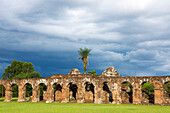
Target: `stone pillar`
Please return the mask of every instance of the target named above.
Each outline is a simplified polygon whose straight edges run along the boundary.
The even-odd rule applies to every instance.
[[[38,102],[39,99],[38,94],[38,88],[35,86],[33,86],[32,93],[32,102]]]
[[[135,84],[133,87],[133,104],[141,104],[141,102],[142,96],[141,98],[142,93],[141,88],[139,88],[138,84]]]
[[[164,92],[163,88],[159,89],[155,89],[154,92],[154,104],[159,104],[157,105],[163,104],[163,96]]]
[[[22,102],[25,101],[25,90],[24,89],[26,88],[21,85],[19,85],[18,90],[18,102]]]
[[[142,96],[142,91],[139,89],[133,89],[133,104],[141,104],[141,98],[142,100],[141,94]]]
[[[113,101],[112,104],[117,104],[117,100],[118,96],[117,98],[118,92],[118,87],[117,83],[114,83],[113,86],[112,91],[111,89],[113,97]]]
[[[46,96],[46,100],[47,98],[46,103],[50,103],[54,101],[53,97],[53,93],[52,92],[53,88],[50,84],[50,82],[47,86],[47,90],[46,94],[47,92]]]
[[[94,91],[95,95],[94,93],[95,96],[95,100],[94,103],[98,104],[99,100],[98,93],[98,84],[96,82],[94,89],[95,87]]]
[[[65,103],[69,102],[69,88],[65,85],[67,84],[63,84],[62,91],[62,102],[60,103]]]
[[[103,92],[102,89],[102,85],[97,83],[95,85],[95,102],[93,103],[100,104],[103,102],[102,99]]]
[[[84,88],[83,88],[81,83],[78,83],[77,96],[77,103],[84,103],[83,92]]]
[[[116,99],[116,104],[121,104],[122,103],[121,90],[121,83],[119,81],[117,84]]]
[[[5,102],[10,102],[12,99],[12,90],[10,86],[7,86],[5,90]]]

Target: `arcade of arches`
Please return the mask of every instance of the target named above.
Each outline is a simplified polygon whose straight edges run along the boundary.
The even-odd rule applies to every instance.
[[[68,74],[57,74],[50,76],[52,77],[44,78],[19,79],[5,80],[0,80],[0,86],[3,86],[4,94],[6,102],[12,101],[13,92],[12,88],[16,85],[18,86],[18,92],[14,95],[18,95],[18,102],[29,101],[34,102],[43,101],[48,103],[53,102],[57,102],[66,103],[70,102],[83,103],[102,103],[119,104],[123,103],[142,104],[153,104],[170,105],[170,94],[164,90],[164,85],[170,82],[170,76],[154,76],[146,77],[119,76],[119,74],[114,67],[110,67],[104,71],[101,75],[97,75],[81,74],[78,69],[74,69]],[[142,91],[142,86],[146,83],[150,83],[153,85],[154,89],[153,93],[147,93]],[[26,93],[28,88],[30,92]],[[28,100],[27,97],[31,97]]]

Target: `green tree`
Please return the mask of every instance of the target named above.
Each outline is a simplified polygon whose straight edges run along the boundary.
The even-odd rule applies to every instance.
[[[0,85],[0,97],[2,97],[2,91],[3,93],[3,98],[5,95],[5,87],[2,85]],[[3,87],[4,88],[2,88],[2,87]],[[3,92],[2,90],[3,89]]]
[[[88,61],[88,56],[91,55],[90,53],[92,49],[84,48],[85,49],[80,48],[80,51],[79,49],[78,53],[81,57],[80,56],[79,61],[81,59],[83,61],[84,65],[84,74],[86,74]]]
[[[43,83],[42,85],[41,83],[40,90],[40,96],[43,97],[43,92],[47,90],[47,86]]]
[[[39,73],[39,72],[34,71],[34,67],[33,67],[32,63],[18,61],[14,60],[11,64],[11,65],[6,68],[5,71],[2,75],[3,79],[15,79],[30,78],[41,78],[40,74]],[[12,88],[13,93],[12,96],[14,97],[18,97],[18,86],[16,85],[15,84]],[[32,94],[32,86],[28,85],[25,87],[27,87],[26,90],[26,96],[31,96]]]
[[[13,97],[18,97],[18,85],[14,84],[12,87],[12,93],[13,91],[12,96]]]
[[[39,73],[39,72],[34,71],[34,67],[33,67],[32,63],[18,61],[14,60],[11,64],[11,66],[8,66],[5,70],[5,71],[2,75],[3,79],[15,79],[30,78],[34,78],[41,77]]]
[[[168,94],[170,94],[170,82],[168,82],[164,84],[164,90],[167,91]]]
[[[124,82],[121,84],[125,84],[129,85],[130,89],[131,92],[133,88],[132,85],[128,82]]]
[[[143,91],[148,94],[150,94],[154,92],[154,87],[152,83],[147,82],[143,84],[142,87],[142,91]]]
[[[26,87],[26,97],[28,97],[32,96],[32,88],[31,84],[27,84]]]
[[[95,70],[91,70],[93,71],[88,71],[87,75],[88,74],[97,75]]]

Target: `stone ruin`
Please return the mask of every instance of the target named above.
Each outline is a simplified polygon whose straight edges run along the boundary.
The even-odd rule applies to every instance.
[[[45,101],[43,102],[49,103],[53,102],[60,103],[94,103],[98,104],[102,103],[113,104],[123,104],[121,103],[136,104],[148,103],[150,102],[147,94],[143,93],[141,89],[144,82],[149,82],[153,84],[154,86],[154,101],[152,104],[166,105],[170,105],[170,99],[169,95],[163,88],[164,84],[170,81],[170,76],[146,76],[142,77],[126,76],[120,76],[119,74],[114,67],[110,67],[103,71],[102,75],[96,75],[84,74],[80,73],[78,69],[73,69],[67,74],[56,74],[46,78],[36,78],[22,79],[0,80],[0,85],[3,85],[5,88],[5,102],[13,101],[12,100],[12,88],[14,84],[18,85],[18,102],[21,102],[28,101],[26,98],[26,87],[29,83],[32,87],[32,95],[29,101],[34,102]],[[40,96],[40,87],[43,83],[46,87],[43,91],[43,97]],[[122,83],[127,82],[131,84],[129,85],[125,84]],[[132,89],[130,89],[130,85],[132,86]]]
[[[110,67],[108,68],[104,71],[103,71],[102,75],[108,76],[112,76],[115,77],[119,76],[119,74],[115,68],[114,67]]]

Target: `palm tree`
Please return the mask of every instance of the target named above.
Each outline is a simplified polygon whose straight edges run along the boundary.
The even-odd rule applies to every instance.
[[[86,74],[88,61],[88,56],[91,55],[90,52],[92,49],[89,49],[85,47],[84,49],[80,48],[80,51],[79,49],[78,53],[81,57],[80,56],[79,61],[81,59],[83,61],[84,65],[84,74]]]

